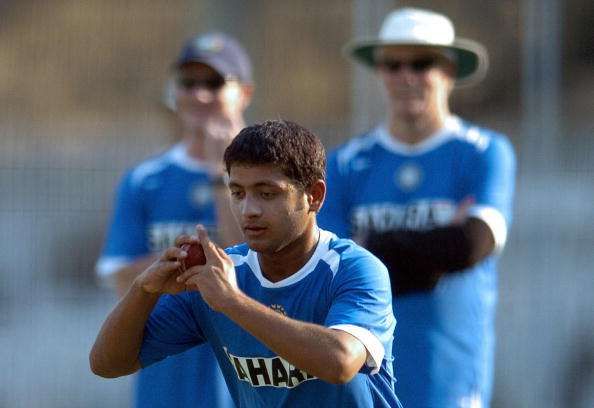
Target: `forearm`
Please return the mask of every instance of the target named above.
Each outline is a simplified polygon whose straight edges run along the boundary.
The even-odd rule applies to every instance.
[[[441,275],[445,273],[456,272],[472,266],[483,259],[491,253],[494,247],[494,239],[489,227],[481,220],[470,218],[462,224],[435,228],[427,231],[420,231],[398,230],[369,234],[364,245],[388,266],[391,274],[393,289],[396,293],[404,293],[417,290],[427,290],[432,289]]]
[[[300,369],[327,382],[338,384],[348,382],[359,370],[365,362],[366,356],[366,350],[362,343],[347,333],[318,325],[289,318],[278,313],[245,295],[241,294],[224,313],[239,325],[258,339],[278,355]]]
[[[141,347],[145,324],[159,297],[159,294],[149,294],[142,290],[139,284],[134,283],[106,319],[96,339],[90,354],[90,362],[91,368],[94,373],[103,377],[116,377],[136,372],[140,367],[138,356]]]
[[[491,253],[494,247],[494,239],[485,223],[477,219],[470,219],[462,225],[455,225],[435,228],[427,231],[397,230],[378,233],[370,233],[366,240],[366,246],[374,253],[388,256],[390,253],[399,252],[408,256],[439,271],[457,271],[472,266]]]

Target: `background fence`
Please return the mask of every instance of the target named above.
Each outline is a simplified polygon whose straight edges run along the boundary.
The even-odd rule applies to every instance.
[[[176,130],[172,116],[160,99],[170,65],[183,39],[201,31],[222,30],[241,38],[255,61],[256,93],[248,114],[248,122],[280,117],[294,120],[316,131],[329,148],[383,117],[381,94],[371,73],[348,62],[340,55],[340,48],[351,36],[377,33],[383,15],[393,7],[407,5],[428,7],[450,15],[460,35],[482,41],[491,53],[491,71],[479,87],[456,91],[452,103],[457,114],[508,134],[518,152],[519,170],[513,229],[501,263],[497,360],[494,407],[594,407],[594,138],[594,4],[589,0],[418,1],[308,0],[282,2],[227,0],[192,1],[106,0],[3,0],[0,4],[0,362],[0,407],[124,407],[129,403],[130,379],[104,380],[90,374],[86,356],[103,318],[116,301],[112,293],[97,286],[92,268],[101,246],[112,204],[114,188],[124,169],[175,140]]]

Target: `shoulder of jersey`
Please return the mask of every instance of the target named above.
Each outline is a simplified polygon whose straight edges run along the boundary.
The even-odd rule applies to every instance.
[[[367,256],[372,254],[361,246],[356,243],[350,239],[344,238],[340,238],[335,236],[330,242],[328,249],[337,253],[339,257],[343,258],[348,257],[352,255],[359,256]]]
[[[340,270],[350,270],[352,265],[360,265],[360,260],[368,264],[373,264],[377,266],[382,265],[381,261],[370,252],[349,239],[335,237],[331,242],[329,246],[329,251],[337,254],[333,257],[328,255],[326,260],[333,269],[334,273],[338,272]],[[338,267],[342,264],[342,268]]]
[[[336,252],[339,254],[343,253],[343,252],[356,246],[356,244],[350,239],[344,238],[340,238],[334,234],[333,234],[328,245],[328,249]]]
[[[244,257],[248,255],[249,249],[247,243],[239,243],[241,244],[234,245],[227,248],[225,250],[226,253],[231,256],[239,256]]]
[[[247,243],[242,243],[226,248],[225,251],[231,259],[236,267],[241,265],[247,262],[248,260],[249,247],[248,247]]]
[[[485,151],[490,145],[492,143],[502,142],[507,143],[507,137],[503,134],[487,128],[479,126],[470,122],[465,121],[461,119],[457,119],[451,127],[450,131],[454,139],[470,146],[479,151]]]
[[[336,147],[331,154],[336,156],[337,165],[342,169],[344,169],[352,162],[354,158],[364,155],[372,150],[378,143],[377,127],[365,133],[360,135],[359,135]]]
[[[160,173],[170,167],[173,163],[170,156],[171,156],[172,149],[163,151],[151,156],[138,164],[129,171],[132,185],[140,185],[147,177]]]

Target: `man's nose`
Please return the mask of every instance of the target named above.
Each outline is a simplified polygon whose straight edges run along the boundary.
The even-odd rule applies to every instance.
[[[262,213],[261,205],[260,207],[258,200],[253,197],[247,194],[241,205],[241,215],[246,218],[252,218],[260,216]]]
[[[215,92],[208,88],[203,86],[197,86],[191,90],[191,94],[194,99],[199,102],[204,104],[208,104],[213,102],[215,98]]]

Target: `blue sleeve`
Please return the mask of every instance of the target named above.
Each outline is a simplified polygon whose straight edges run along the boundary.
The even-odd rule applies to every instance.
[[[367,251],[359,247],[352,247],[343,253],[338,269],[331,286],[332,303],[325,322],[326,327],[345,325],[357,326],[370,332],[375,338],[371,343],[372,348],[374,343],[381,344],[383,356],[391,360],[392,341],[396,322],[393,314],[391,288],[387,269],[377,258]],[[370,343],[363,342],[371,353]]]
[[[318,215],[318,224],[321,228],[335,233],[338,237],[345,238],[350,238],[352,234],[350,223],[350,212],[348,182],[348,178],[345,174],[341,173],[338,163],[338,155],[336,150],[328,159],[326,180],[327,190],[325,201]]]
[[[180,353],[190,348],[205,342],[205,337],[198,320],[197,315],[201,300],[196,298],[196,294],[192,292],[184,292],[177,295],[163,295],[152,312],[145,326],[143,340],[139,357],[142,366],[145,367],[161,360],[168,356]]]
[[[512,211],[513,195],[515,184],[515,178],[516,164],[514,151],[512,146],[506,138],[498,135],[492,138],[485,151],[479,153],[477,159],[473,164],[472,175],[470,183],[470,194],[475,198],[475,205],[496,208],[503,216],[509,225],[511,221]]]
[[[118,189],[114,206],[114,213],[102,255],[104,257],[127,257],[131,259],[149,253],[148,242],[146,234],[147,229],[145,213],[140,185],[135,185],[132,181],[132,172],[128,172],[121,182]]]

